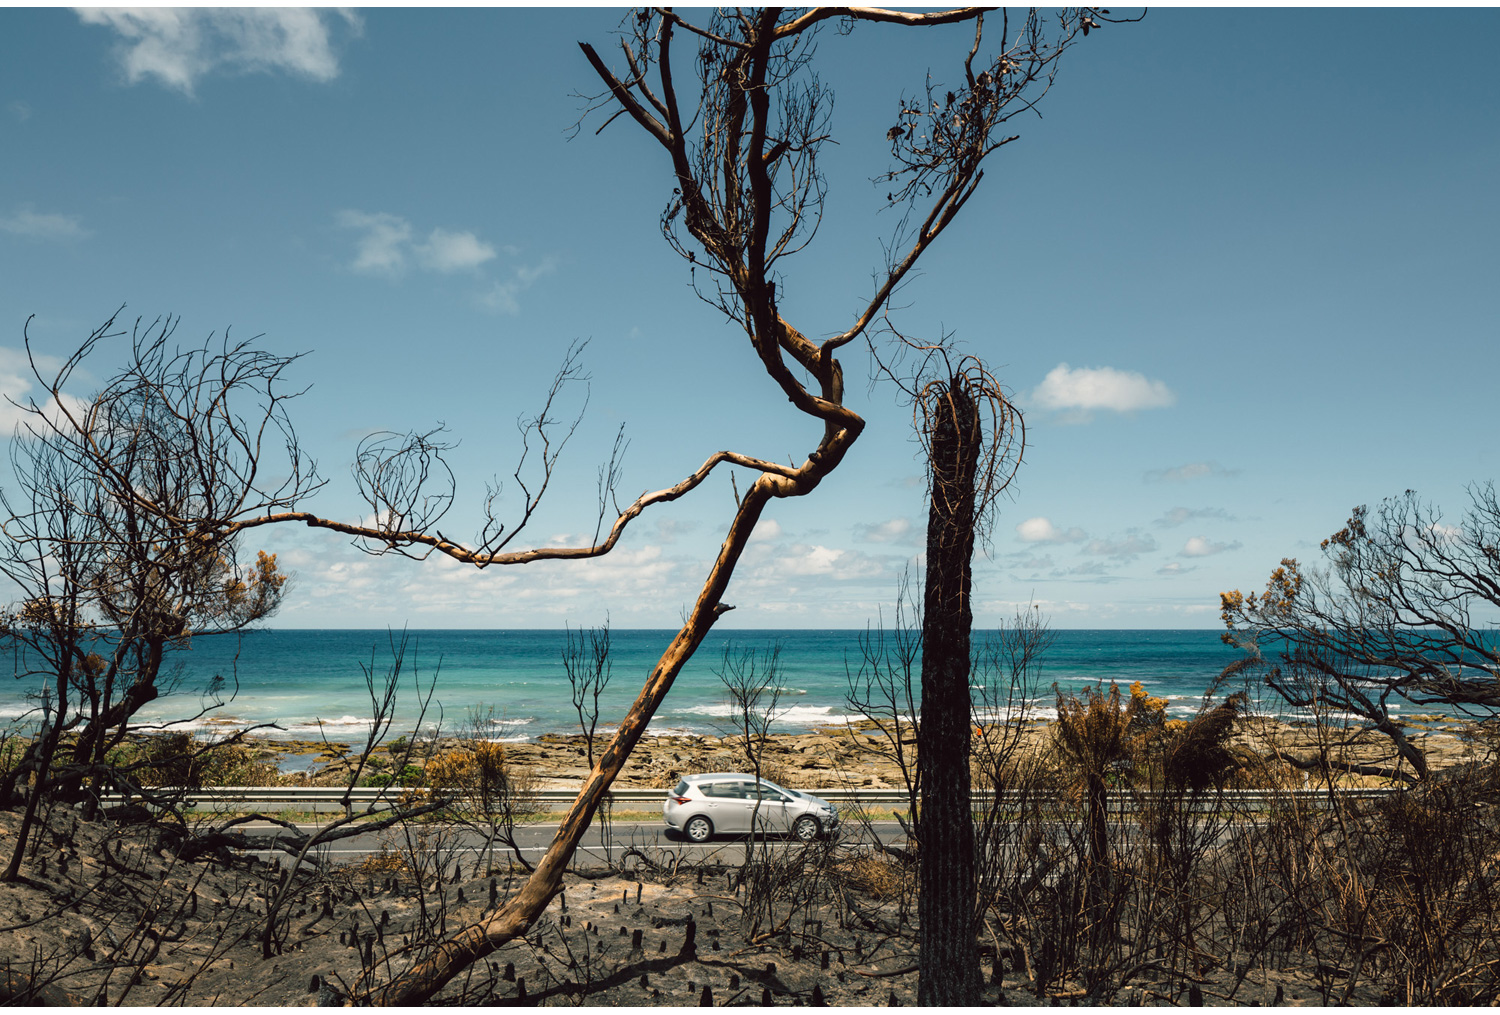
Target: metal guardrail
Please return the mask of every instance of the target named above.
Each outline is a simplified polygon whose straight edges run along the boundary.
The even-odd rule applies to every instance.
[[[353,811],[388,808],[413,794],[429,795],[426,788],[374,787],[217,787],[187,791],[188,806],[196,809],[289,810],[308,812],[342,810],[346,796]],[[1213,810],[1228,808],[1260,809],[1297,800],[1315,807],[1329,802],[1328,790],[1296,790],[1288,791],[1242,790],[1207,794],[1194,801],[1196,809]],[[873,805],[906,804],[909,796],[902,789],[830,788],[807,791],[833,803]],[[612,788],[607,795],[615,806],[638,804],[660,805],[665,795],[663,788]],[[1379,799],[1404,792],[1398,788],[1354,788],[1333,791],[1338,798],[1346,801]],[[546,789],[527,794],[531,801],[546,806],[572,803],[578,793],[577,789]],[[1110,793],[1110,810],[1130,813],[1152,799],[1152,794]],[[999,802],[1017,806],[1027,801],[1059,799],[1057,794],[1031,791],[1003,791]],[[975,792],[976,800],[990,799],[991,793]]]

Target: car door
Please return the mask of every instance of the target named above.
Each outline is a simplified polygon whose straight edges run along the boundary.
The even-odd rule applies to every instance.
[[[758,829],[767,833],[784,833],[790,830],[790,817],[788,811],[789,799],[775,787],[762,783],[759,788],[760,796],[756,822]],[[747,790],[754,792],[754,784],[747,784]]]
[[[716,831],[728,834],[748,832],[750,826],[750,812],[753,800],[747,799],[745,783],[737,781],[720,781],[705,784],[703,790]]]

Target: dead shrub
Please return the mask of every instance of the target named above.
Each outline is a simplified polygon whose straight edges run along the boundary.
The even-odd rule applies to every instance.
[[[412,871],[411,864],[401,852],[391,850],[386,844],[382,844],[379,853],[367,854],[361,861],[346,868],[351,875],[355,877],[389,874],[406,874]]]

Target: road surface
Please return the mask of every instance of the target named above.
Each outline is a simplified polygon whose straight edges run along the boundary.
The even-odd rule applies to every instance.
[[[691,843],[676,833],[669,833],[662,822],[614,822],[608,844],[602,843],[598,824],[589,829],[572,862],[583,867],[619,863],[622,856],[633,848],[657,863],[717,861],[735,866],[743,862],[748,837],[743,835],[718,836],[705,843]],[[484,849],[484,838],[471,830],[452,825],[412,823],[405,831],[399,827],[345,838],[319,850],[319,856],[335,862],[358,862],[383,850],[398,851],[420,842],[419,848],[457,850],[462,858],[477,858]],[[521,855],[533,864],[545,853],[558,829],[556,822],[516,826],[515,837]],[[841,826],[839,842],[857,844],[870,841],[867,830],[857,823]],[[873,828],[882,841],[900,840],[901,832],[897,822],[875,822]],[[236,829],[254,835],[274,834],[281,829],[273,825],[250,824]],[[792,837],[768,839],[773,848],[796,849],[802,845]],[[493,848],[497,864],[514,853],[499,843]],[[260,851],[255,855],[287,857],[283,851]],[[299,823],[300,831],[310,833],[319,826]]]

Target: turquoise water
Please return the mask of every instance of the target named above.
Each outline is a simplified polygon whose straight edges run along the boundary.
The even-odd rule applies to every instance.
[[[189,725],[226,727],[275,722],[271,735],[362,742],[373,714],[364,670],[371,669],[381,685],[391,665],[391,634],[367,630],[286,630],[196,640],[190,650],[173,653],[169,663],[181,666],[177,693],[153,703],[137,717],[144,721],[182,720],[198,712],[203,688],[217,675],[236,693],[219,708]],[[497,738],[525,739],[549,732],[574,732],[580,727],[561,660],[565,632],[546,630],[408,631],[406,669],[396,706],[395,733],[415,729],[420,713],[417,676],[424,690],[436,678],[423,724],[454,732],[482,716],[486,733]],[[650,726],[650,733],[719,733],[729,710],[720,676],[726,645],[734,653],[780,646],[778,729],[794,732],[857,717],[847,705],[848,673],[859,669],[863,630],[728,631],[712,632],[675,684]],[[1174,715],[1195,712],[1207,687],[1238,654],[1210,630],[1059,630],[1038,674],[1037,715],[1049,715],[1052,683],[1073,691],[1090,684],[1141,681],[1153,695],[1167,698]],[[612,679],[600,702],[600,726],[607,729],[629,707],[648,672],[675,632],[658,630],[612,631]],[[20,717],[28,708],[29,681],[12,681],[0,691],[0,719]],[[984,698],[976,676],[976,704]]]

